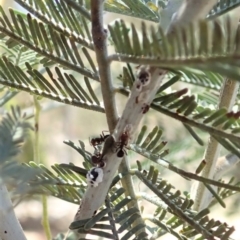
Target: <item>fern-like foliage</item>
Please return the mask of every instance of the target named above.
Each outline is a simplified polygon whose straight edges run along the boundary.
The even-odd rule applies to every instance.
[[[161,179],[158,175],[158,170],[152,166],[147,170],[141,171],[141,164],[138,162],[139,168],[134,173],[143,183],[147,185],[156,196],[151,198],[149,195],[142,195],[143,199],[151,202],[157,207],[153,217],[145,219],[151,222],[157,227],[152,229],[152,235],[161,236],[167,232],[180,239],[188,239],[188,237],[199,236],[201,235],[208,238],[216,236],[222,239],[228,239],[233,230],[233,228],[219,221],[216,221],[208,217],[209,210],[205,209],[198,214],[191,209],[193,201],[186,196],[182,196],[180,191],[174,189],[172,185],[168,183],[165,179]],[[124,195],[125,190],[119,185],[120,175],[116,176],[110,189],[104,205],[93,218],[74,222],[70,225],[70,229],[76,230],[80,233],[87,233],[108,239],[121,239],[126,240],[134,236],[141,229],[145,227],[141,225],[134,225],[140,215],[136,208],[127,208],[127,206],[133,199]],[[85,175],[87,171],[82,168],[67,164],[59,165],[56,164],[52,166],[54,173],[43,166],[31,163],[27,166],[31,169],[41,169],[41,173],[37,175],[38,182],[41,179],[43,183],[33,190],[33,193],[44,193],[50,195],[78,204],[86,188]],[[146,233],[140,233],[136,239],[148,239]],[[34,180],[30,182],[30,186],[35,186]],[[183,229],[180,232],[175,229],[180,227]],[[77,149],[83,151],[81,147],[74,146]],[[185,221],[189,224],[186,228]]]
[[[186,239],[189,237],[193,237],[199,234],[201,234],[204,238],[209,239],[215,236],[221,239],[228,239],[234,230],[234,228],[227,226],[224,230],[224,223],[220,223],[219,221],[215,221],[207,216],[209,210],[205,209],[197,214],[190,210],[192,204],[191,200],[184,197],[182,199],[180,191],[171,192],[172,186],[164,181],[158,180],[158,170],[151,166],[148,172],[144,171],[142,174],[139,170],[135,172],[136,176],[158,196],[168,207],[159,212],[159,208],[155,215],[159,216],[159,220],[157,217],[149,220],[154,223],[158,226],[163,228],[156,233],[159,237],[166,231],[172,234],[180,239]],[[188,224],[187,228],[183,226],[181,231],[181,235],[180,235],[172,229],[174,229],[184,224],[186,221]],[[163,220],[166,215],[166,212],[169,212],[176,217],[171,217],[167,220]]]
[[[205,209],[198,213],[192,210],[193,202],[187,195],[182,195],[180,191],[175,189],[175,187],[159,176],[159,170],[151,165],[148,171],[143,170],[141,163],[138,161],[138,168],[131,173],[146,185],[154,195],[141,193],[140,197],[156,206],[153,217],[145,217],[146,221],[152,222],[154,226],[148,234],[159,237],[167,233],[171,234],[179,239],[188,239],[191,237],[199,237],[210,238],[217,237],[221,239],[227,239],[235,229],[221,222],[216,221],[208,216],[209,210]],[[144,231],[137,234],[139,230],[144,229],[146,225],[137,224],[137,219],[141,216],[137,208],[128,206],[132,200],[130,196],[125,195],[125,189],[119,184],[119,180],[130,173],[121,173],[114,178],[110,189],[106,198],[104,206],[90,219],[71,222],[70,229],[76,230],[80,233],[87,233],[108,239],[119,239],[127,240],[137,235],[136,239],[149,239]],[[64,142],[80,153],[83,159],[84,168],[79,167],[72,164],[54,164],[51,171],[42,165],[38,165],[32,162],[24,166],[29,169],[35,169],[40,172],[29,182],[29,192],[34,193],[42,193],[54,196],[73,203],[79,204],[87,185],[85,180],[87,171],[91,166],[91,154],[85,150],[84,144],[80,141],[79,147],[70,141]],[[155,141],[148,141],[148,137],[143,140],[143,133],[147,129],[143,127],[141,135],[138,136],[136,143],[146,148],[154,147],[160,142],[161,130],[155,128],[148,135],[155,135]],[[225,189],[223,195],[227,194]],[[188,225],[184,226],[187,221]]]
[[[198,94],[190,95],[185,95],[189,92],[187,88],[176,91],[168,90],[172,85],[181,79],[181,75],[174,75],[172,78],[170,74],[171,78],[164,84],[160,88],[151,106],[151,108],[170,117],[180,121],[193,137],[200,145],[204,145],[203,140],[199,137],[194,128],[200,129],[209,133],[221,144],[228,150],[239,156],[240,156],[238,143],[240,139],[238,135],[240,123],[239,117],[239,113],[229,112],[225,109],[217,109],[217,105],[212,108],[206,108],[206,101],[203,102],[201,97],[198,97]],[[127,96],[131,87],[135,79],[133,75],[131,67],[129,66],[123,68],[123,74],[118,78],[122,81],[123,87],[117,91]],[[154,139],[148,138],[148,142]],[[220,130],[219,126],[223,126]],[[144,133],[143,129],[141,133]]]
[[[38,2],[28,1],[16,0],[20,5],[38,18],[47,25],[51,25],[56,31],[66,36],[66,37],[70,37],[77,42],[83,46],[93,49],[93,45],[91,41],[91,35],[88,26],[90,18],[90,14],[87,10],[84,5],[82,5],[75,3],[74,5],[74,1],[61,1],[61,4],[59,4],[55,1],[51,0],[45,1],[36,1]],[[61,25],[57,24],[61,21]],[[12,13],[13,19],[15,18]],[[71,5],[76,7],[70,7]]]
[[[53,1],[43,2],[33,5],[24,1],[22,4],[29,9],[43,21],[38,21],[29,14],[23,14],[11,9],[10,8],[11,21],[7,16],[3,9],[0,7],[1,17],[1,24],[0,29],[1,33],[1,47],[7,46],[8,48],[4,52],[0,59],[0,83],[11,88],[24,91],[54,100],[81,107],[88,109],[96,110],[104,113],[104,109],[100,106],[100,101],[96,96],[89,81],[89,78],[99,81],[97,70],[93,61],[87,48],[92,49],[91,45],[82,42],[86,35],[91,43],[87,16],[81,16],[83,21],[81,24],[78,20],[79,13],[75,13],[73,9],[64,3],[61,6]],[[74,75],[63,72],[63,69],[72,70],[85,76],[80,82]],[[16,94],[9,94],[3,97],[2,104],[8,99]],[[59,64],[60,67],[55,67],[55,74],[50,68],[55,64]],[[43,67],[40,71],[34,69],[34,65]],[[49,14],[54,8],[53,19],[49,18]],[[64,21],[61,28],[57,22],[61,19]],[[76,35],[77,32],[81,32],[81,36]],[[92,70],[85,68],[87,64]],[[67,16],[65,19],[60,16]],[[57,75],[57,80],[54,76]]]
[[[147,126],[145,125],[144,125],[141,130],[137,137],[136,142],[130,145],[130,149],[138,153],[145,153],[145,158],[149,153],[149,159],[151,160],[150,154],[151,155],[156,155],[160,158],[162,158],[166,156],[169,152],[169,149],[163,149],[167,143],[167,142],[161,139],[162,134],[162,130],[156,126],[155,128],[154,128],[145,136],[147,130]]]
[[[94,109],[101,112],[104,112],[104,110],[100,105],[100,103],[93,90],[89,82],[88,78],[84,78],[85,83],[85,87],[81,87],[81,83],[71,74],[64,73],[56,66],[55,70],[57,77],[56,80],[52,72],[48,67],[45,69],[51,82],[42,74],[31,66],[30,64],[26,63],[26,66],[28,75],[19,67],[14,65],[4,56],[0,62],[0,68],[2,68],[2,71],[0,70],[1,77],[0,82],[1,83],[10,87],[36,94],[45,97],[47,97],[54,100],[89,109]],[[84,89],[84,88],[88,88],[89,94]]]
[[[179,81],[180,81],[197,86],[201,87],[205,89],[209,89],[217,91],[219,91],[221,87],[221,85],[223,81],[223,76],[217,73],[215,73],[207,71],[203,71],[192,69],[185,69],[181,71],[177,71],[177,74],[180,76]],[[170,78],[174,76],[175,74],[168,73]]]
[[[89,62],[90,66],[94,67],[93,68],[93,72],[85,68],[83,62],[84,62],[80,56],[76,43],[73,38],[70,37],[66,38],[64,34],[55,31],[52,25],[47,25],[41,22],[39,22],[29,14],[25,15],[21,14],[21,15],[16,12],[10,10],[11,15],[12,19],[12,24],[6,15],[3,9],[0,9],[1,13],[1,21],[0,30],[6,38],[6,45],[10,48],[20,44],[35,51],[42,57],[39,63],[43,63],[45,65],[50,65],[54,63],[58,63],[68,69],[71,69],[93,79],[98,80],[98,77],[93,63],[86,48],[82,48],[82,52],[85,56]]]
[[[0,162],[3,163],[7,160],[8,160],[15,156],[19,153],[20,149],[20,147],[23,143],[28,132],[32,127],[31,126],[27,121],[27,119],[25,115],[21,113],[21,111],[19,107],[14,108],[13,106],[11,109],[11,113],[8,113],[2,118],[0,126]]]
[[[159,89],[151,105],[151,109],[180,121],[198,143],[204,146],[204,142],[194,130],[197,128],[210,134],[229,151],[239,156],[240,128],[239,112],[227,112],[225,108],[218,109],[214,98],[208,95],[208,91],[219,92],[225,76],[238,81],[240,77],[239,65],[240,49],[240,29],[234,27],[231,14],[223,14],[240,5],[238,0],[227,1],[219,0],[215,6],[204,21],[195,22],[184,28],[176,28],[170,36],[166,36],[160,26],[147,28],[143,22],[139,31],[134,24],[129,25],[121,19],[108,26],[109,32],[108,39],[115,49],[115,53],[109,56],[106,62],[119,61],[128,63],[119,77],[123,85],[112,89],[127,97],[135,80],[134,72],[129,63],[157,66],[168,71],[164,84]],[[98,69],[92,57],[94,47],[91,31],[90,0],[49,0],[43,1],[15,0],[30,13],[22,13],[9,8],[9,15],[0,6],[0,84],[9,88],[0,99],[0,107],[19,92],[23,91],[53,100],[83,108],[104,113],[105,110],[95,92],[93,82],[101,86]],[[159,170],[153,165],[147,170],[137,161],[138,169],[128,169],[116,175],[105,199],[105,203],[92,218],[71,223],[70,228],[80,233],[86,233],[106,239],[119,239],[123,240],[134,239],[156,239],[167,233],[184,240],[195,237],[199,239],[229,239],[234,229],[226,224],[212,219],[208,216],[209,210],[205,209],[197,213],[192,209],[193,202],[187,194],[183,194],[170,183],[158,175]],[[71,164],[53,164],[50,170],[42,164],[31,162],[21,165],[10,159],[18,153],[30,126],[25,116],[21,114],[19,108],[13,108],[12,113],[3,118],[0,125],[0,148],[1,180],[17,186],[15,194],[47,194],[79,205],[87,188],[86,175],[92,165],[92,154],[86,150],[84,144],[80,140],[78,146],[70,141],[64,142],[83,157],[82,167]],[[203,182],[218,203],[225,207],[224,198],[240,191],[239,184],[226,183],[201,177],[194,173],[184,171],[163,159],[170,152],[166,147],[167,141],[162,137],[163,131],[158,125],[148,132],[147,126],[143,126],[134,142],[127,148],[154,162],[156,166],[164,167],[185,178]],[[123,14],[159,23],[161,9],[168,6],[161,1],[156,5],[150,1],[138,0],[106,0],[104,6],[106,11]],[[146,185],[150,193],[136,193],[136,195],[154,205],[155,211],[153,216],[145,216],[133,202],[137,201],[121,186],[120,181],[130,175]],[[187,87],[176,91],[171,86],[179,81],[201,87],[204,91],[193,95]],[[206,102],[211,102],[211,107],[206,107]],[[63,239],[64,235],[59,235],[56,239]],[[148,222],[152,223],[154,227],[148,227]],[[224,15],[218,19],[214,17]]]
[[[14,194],[21,195],[28,193],[29,188],[27,183],[38,174],[41,173],[35,169],[31,169],[27,168],[16,161],[15,159],[21,150],[21,147],[24,142],[26,138],[28,133],[32,128],[25,114],[22,114],[19,107],[12,107],[10,112],[9,112],[1,119],[0,128],[0,169],[1,183],[6,183],[9,185],[14,186],[14,190],[12,191]]]
[[[120,1],[115,0],[113,1],[106,1],[105,4],[105,10],[110,12],[119,13],[130,16],[147,20],[155,22],[159,22],[160,18],[159,17],[158,8],[155,4],[150,1],[147,3],[143,2],[145,1],[124,0],[120,2]]]
[[[221,15],[225,14],[227,12],[232,10],[236,8],[240,5],[240,1],[238,0],[218,0],[217,4],[214,7],[210,12],[207,17],[208,18],[214,18]]]
[[[176,29],[174,36],[165,36],[161,28],[146,28],[146,25],[142,22],[141,33],[138,33],[134,25],[128,26],[126,24],[123,20],[117,21],[108,27],[114,44],[117,55],[110,56],[111,60],[136,63],[137,64],[149,64],[172,70],[178,70],[183,69],[187,66],[187,68],[199,69],[205,71],[210,71],[217,72],[231,78],[238,80],[239,78],[239,66],[238,61],[234,61],[239,54],[239,29],[234,29],[230,17],[221,18],[221,22],[215,20],[209,21],[202,21],[194,23],[183,29]]]

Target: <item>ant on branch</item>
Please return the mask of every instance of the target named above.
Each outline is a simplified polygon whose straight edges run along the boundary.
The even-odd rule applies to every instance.
[[[93,155],[92,154],[91,160],[93,164],[98,166],[100,168],[104,168],[106,164],[104,160],[103,162],[103,157],[101,153],[100,152],[96,155],[97,154]]]
[[[130,125],[127,125],[124,130],[120,137],[120,141],[116,143],[116,145],[117,157],[121,158],[125,155],[123,154],[127,154],[125,149],[123,148],[127,147],[129,138],[130,138],[131,129]]]
[[[95,165],[96,165],[101,168],[104,168],[106,163],[103,161],[103,156],[95,146],[94,145],[95,152],[94,150],[94,155],[92,155],[91,160],[94,166]]]
[[[111,143],[112,139],[113,138],[109,138],[110,136],[110,134],[105,135],[104,132],[108,132],[106,131],[102,131],[102,134],[100,134],[100,137],[92,138],[90,141],[90,145],[94,147],[95,151],[94,150],[94,155],[92,155],[91,160],[94,165],[96,165],[101,168],[105,167],[106,163],[103,161],[103,157],[104,157],[106,151],[106,147],[105,144],[108,147],[110,141]],[[104,147],[102,152],[101,154],[98,148],[99,145],[103,144],[104,143]],[[108,144],[105,143],[107,142],[109,143]],[[109,139],[111,140],[107,140],[108,139]]]
[[[107,131],[102,131],[102,134],[100,134],[100,137],[92,138],[90,141],[90,145],[94,147],[102,144],[110,134],[105,135],[104,132],[109,132]]]

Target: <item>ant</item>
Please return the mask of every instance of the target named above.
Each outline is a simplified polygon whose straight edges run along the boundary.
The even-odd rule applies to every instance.
[[[142,112],[143,114],[147,113],[150,107],[148,104],[144,104],[142,107]]]
[[[96,154],[92,155],[91,160],[94,165],[96,165],[101,168],[104,168],[106,164],[103,160],[103,156],[97,149],[96,147],[95,149],[95,153]]]
[[[117,150],[116,148],[117,153],[117,157],[121,158],[125,155],[123,154],[127,154],[125,149],[123,148],[126,147],[128,145],[128,141],[130,137],[130,131],[131,129],[129,125],[128,124],[125,128],[124,132],[122,133],[120,137],[120,141],[116,144]]]
[[[106,131],[102,131],[102,134],[100,134],[100,137],[92,138],[90,141],[90,145],[94,147],[98,145],[101,145],[106,139],[109,135],[110,134],[104,135],[104,132],[108,132]]]
[[[112,146],[114,142],[114,139],[110,134],[104,135],[104,132],[108,132],[106,131],[102,131],[102,134],[100,134],[100,137],[93,138],[90,140],[90,144],[94,147],[95,151],[94,150],[94,155],[92,155],[91,160],[94,165],[96,165],[101,168],[104,168],[106,164],[104,160],[103,161],[104,156],[106,153],[108,149],[108,148]],[[101,154],[99,150],[98,147],[98,146],[102,144],[104,141],[104,144],[103,149]]]

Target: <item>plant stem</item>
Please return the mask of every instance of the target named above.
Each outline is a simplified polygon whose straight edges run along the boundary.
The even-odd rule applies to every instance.
[[[219,155],[220,149],[220,145],[211,135],[209,138],[209,143],[205,152],[204,156],[205,162],[206,160],[206,165],[203,170],[202,176],[206,178],[216,178],[218,175],[219,166],[217,166],[217,162]],[[238,92],[239,86],[239,82],[231,80],[226,78],[224,81],[219,99],[219,103],[218,108],[222,108],[224,107],[229,111],[231,110],[234,104]],[[202,183],[198,183],[196,189],[191,194],[191,198],[195,199],[193,208],[198,211],[208,206],[212,199],[211,194]],[[237,21],[233,22],[232,28],[235,29],[238,27],[238,17]],[[217,129],[221,129],[221,124]],[[233,157],[227,156],[231,159]],[[214,179],[217,180],[219,179]]]
[[[7,189],[5,185],[1,183],[0,188],[0,222],[1,220],[0,229],[0,240],[26,240],[26,238],[23,231],[21,226],[13,210],[13,206]]]
[[[34,161],[38,164],[40,163],[39,150],[39,119],[41,108],[41,107],[35,95],[34,98],[35,114],[34,116],[35,126],[35,130],[34,149]],[[47,201],[47,197],[44,195],[42,195],[42,204],[43,210],[42,223],[47,239],[47,240],[51,240],[52,238],[49,222],[48,214]]]
[[[34,161],[38,164],[40,163],[39,152],[39,119],[41,108],[39,103],[35,95],[34,98],[34,108],[35,106],[34,122],[35,126],[34,127],[35,132],[34,145]]]
[[[211,136],[209,138],[209,142],[204,155],[204,158],[206,162],[206,165],[203,170],[202,175],[203,177],[208,178],[213,178],[214,172],[215,174],[217,160],[219,156],[220,148],[221,147],[219,143]],[[227,79],[226,78],[223,84],[221,94],[219,100],[219,104],[218,108],[222,108],[225,107],[229,112],[232,108],[234,103],[237,96],[239,86],[239,82]],[[190,196],[195,199],[194,204],[194,209],[198,211],[206,207],[210,204],[209,200],[209,196],[209,192],[202,183],[199,183],[196,192],[194,192],[194,196]],[[222,126],[221,125],[217,128],[221,128]]]
[[[128,139],[130,144],[133,139],[133,136],[139,124],[145,113],[144,108],[150,105],[159,88],[166,73],[166,71],[156,67],[142,66],[138,69],[138,74],[147,74],[150,79],[149,84],[139,87],[139,82],[140,76],[133,84],[129,98],[121,117],[117,122],[117,114],[115,107],[114,90],[112,85],[110,69],[108,58],[106,41],[107,33],[103,27],[103,0],[91,0],[92,32],[96,55],[99,66],[99,75],[101,80],[103,99],[105,105],[108,124],[111,134],[114,128],[113,136],[116,142],[121,142],[121,137],[128,126],[131,130],[131,134]],[[96,187],[87,186],[88,187],[82,199],[80,207],[75,217],[75,220],[80,220],[92,218],[92,217],[103,203],[105,199],[113,178],[122,161],[122,158],[118,157],[116,152],[113,151],[114,145],[108,146],[108,152],[104,155],[103,159],[106,163],[106,165],[103,169],[103,181]],[[120,167],[123,169],[129,169],[126,162]],[[211,7],[207,0],[202,1],[198,1],[206,3],[210,11]],[[216,1],[215,0],[214,1],[210,1],[213,6]],[[201,13],[205,16],[207,12]],[[130,188],[134,189],[132,183]],[[189,19],[189,24],[193,19]],[[129,186],[127,186],[127,191],[129,191]],[[199,12],[200,11],[199,6],[197,6]],[[207,11],[205,7],[203,11]],[[199,16],[202,14],[198,14],[195,16]]]
[[[125,196],[130,196],[132,197],[132,201],[128,204],[128,208],[130,208],[134,207],[138,209],[139,213],[140,216],[141,216],[137,198],[136,199],[136,195],[132,178],[133,177],[129,174],[128,174],[123,178],[121,180],[122,186],[125,190]],[[124,172],[129,172],[130,170],[129,162],[127,158],[128,157],[124,157],[121,163],[120,163],[118,171],[121,173]],[[134,227],[140,224],[141,224],[145,225],[145,222],[142,217],[140,217],[138,218],[136,219],[132,225]],[[141,230],[139,233],[144,231],[146,230],[142,229]]]
[[[42,196],[42,200],[43,214],[41,223],[42,223],[47,239],[47,240],[51,240],[52,238],[52,236],[49,222],[48,211],[47,196],[43,195]]]
[[[113,90],[113,86],[111,74],[110,65],[108,62],[107,39],[107,30],[103,26],[103,10],[104,0],[91,0],[91,10],[92,30],[92,34],[95,50],[99,70],[99,74],[101,81],[101,87],[103,100],[105,108],[106,116],[109,129],[112,134],[117,122],[117,112],[116,107],[115,96]]]
[[[99,75],[101,80],[101,87],[106,116],[109,129],[111,133],[112,133],[116,125],[118,117],[116,106],[114,90],[111,74],[110,65],[108,61],[107,40],[107,33],[103,26],[103,8],[104,0],[95,0],[91,2],[91,9],[92,29],[92,33],[96,56],[98,64],[99,71]],[[140,214],[139,206],[135,196],[134,188],[131,176],[127,176],[121,180],[123,186],[125,190],[125,195],[130,196],[133,200],[131,204],[127,207],[134,207],[138,209]],[[119,165],[119,171],[121,172],[125,169],[129,170],[128,161],[125,156],[119,164],[114,164],[115,159],[110,160],[115,166],[116,170],[112,169],[111,164],[110,166],[113,177]],[[75,220],[84,219],[84,214],[80,213],[81,209],[85,209],[82,207],[76,215]],[[139,217],[137,221],[134,222],[134,226],[140,224],[144,224],[143,218]],[[95,192],[96,199],[99,199],[99,207],[102,204],[100,195]],[[112,177],[109,177],[109,185],[110,187]],[[108,190],[108,186],[105,186],[106,190]],[[106,195],[101,198],[105,199]],[[84,204],[84,199],[81,203]],[[97,209],[93,208],[94,212]],[[141,231],[145,231],[144,229]]]

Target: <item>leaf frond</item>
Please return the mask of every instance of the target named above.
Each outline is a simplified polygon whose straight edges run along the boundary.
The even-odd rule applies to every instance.
[[[175,34],[170,36],[165,36],[161,28],[157,29],[153,27],[147,29],[143,22],[142,25],[141,33],[138,34],[134,25],[128,26],[128,33],[126,36],[126,25],[123,20],[117,21],[108,27],[114,44],[115,49],[118,54],[109,56],[109,60],[114,60],[118,61],[157,66],[167,69],[174,70],[184,69],[185,65],[189,68],[198,69],[205,71],[210,71],[218,73],[233,79],[238,80],[240,76],[239,71],[239,65],[238,61],[240,48],[239,46],[240,28],[234,29],[230,15],[220,19],[221,20],[206,21],[206,20],[195,22],[184,28],[175,28]],[[138,41],[143,36],[141,42]],[[135,42],[139,42],[137,46]]]
[[[199,107],[198,110],[186,116],[175,111],[171,109],[166,106],[160,105],[154,103],[151,107],[156,110],[166,115],[178,120],[187,125],[191,127],[197,128],[203,131],[210,133],[213,137],[217,139],[218,142],[228,150],[232,152],[238,156],[240,156],[239,151],[237,146],[239,141],[239,138],[237,134],[239,127],[237,127],[239,124],[239,119],[237,118],[234,119],[232,116],[239,113],[227,113],[226,109],[214,110],[213,111],[208,108],[206,109]],[[223,129],[216,128],[223,123]],[[224,131],[229,128],[233,130],[230,131]]]
[[[198,213],[195,213],[191,208],[192,202],[187,199],[179,194],[178,191],[173,192],[172,189],[166,181],[158,178],[158,170],[151,166],[148,172],[146,171],[143,172],[135,171],[136,176],[147,186],[165,203],[167,207],[165,210],[173,215],[163,222],[169,226],[160,230],[164,232],[168,230],[171,234],[173,229],[182,225],[181,234],[187,237],[199,236],[199,234],[206,238],[211,238],[214,236],[219,237],[228,235],[230,231],[228,226],[222,229],[223,231],[219,233],[218,229],[223,226],[223,223],[214,220],[207,216],[210,210],[205,209]],[[156,225],[164,220],[161,218],[166,215],[159,214],[158,216],[160,217],[159,221],[155,221]],[[188,222],[188,226],[184,227],[184,222]],[[152,171],[155,174],[151,174]],[[160,179],[157,182],[156,179]],[[167,229],[171,227],[171,230]],[[214,221],[214,224],[211,222]]]
[[[185,68],[185,69],[177,71],[172,71],[174,72],[169,71],[166,78],[166,82],[160,87],[157,93],[163,92],[163,91],[169,87],[170,87],[175,83],[179,81],[190,84],[195,86],[199,86],[205,89],[205,91],[210,90],[218,91],[218,93],[221,88],[221,85],[224,79],[224,78],[221,74],[206,71],[202,71],[194,69],[189,69]],[[135,80],[135,76],[134,76],[132,67],[128,64],[127,63],[127,67],[123,67],[122,72],[123,73],[118,76],[118,78],[122,83],[123,88],[129,90],[127,89],[131,89],[132,85]],[[117,89],[117,91],[121,92],[121,89]]]
[[[125,197],[123,194],[125,189],[121,188],[115,188],[110,190],[109,195],[106,199],[105,203],[105,207],[101,210],[94,216],[90,219],[82,221],[83,220],[73,222],[70,226],[70,228],[82,233],[88,233],[94,235],[101,236],[108,239],[119,239],[123,240],[128,239],[136,235],[138,231],[145,227],[140,224],[132,228],[132,224],[140,217],[138,210],[135,207],[127,209],[127,205],[133,200],[129,197]],[[108,233],[104,231],[102,230],[108,230]],[[109,230],[113,232],[109,234]],[[111,225],[108,223],[111,222]]]
[[[67,1],[61,1],[61,4],[57,4],[54,0],[49,0],[44,2],[40,1],[32,2],[34,1],[28,1],[16,0],[20,5],[42,21],[46,24],[50,25],[58,32],[62,34],[68,38],[70,37],[76,42],[92,50],[94,49],[89,29],[90,14],[87,10],[84,5],[80,5],[80,4],[73,1],[65,0]],[[61,21],[61,25],[57,24]],[[71,6],[78,6],[74,7]]]
[[[183,123],[185,127],[196,141],[201,145],[205,144],[204,143],[193,128],[197,128],[210,134],[218,140],[218,142],[228,150],[238,156],[240,156],[238,148],[239,137],[237,134],[240,130],[239,124],[240,124],[239,116],[239,112],[227,112],[225,108],[219,109],[211,109],[205,107],[206,102],[204,102],[196,95],[187,96],[185,95],[189,90],[186,88],[176,91],[161,92],[161,90],[165,90],[165,86],[167,87],[175,82],[175,77],[177,81],[179,76],[176,76],[169,80],[170,83],[167,82],[161,87],[151,105],[151,108],[177,120]],[[116,91],[128,97],[129,93],[128,88],[120,88]],[[218,128],[222,125],[222,129]]]
[[[150,21],[157,22],[157,24],[160,20],[160,18],[158,12],[158,6],[151,2],[145,3],[144,1],[138,0],[122,0],[121,2],[116,0],[112,1],[113,0],[107,0],[109,1],[105,1],[104,7],[105,11],[116,13],[142,19]]]
[[[210,89],[218,91],[221,89],[221,85],[223,81],[224,77],[221,75],[220,74],[207,71],[202,71],[194,69],[186,69],[178,71],[178,72],[180,76],[180,81],[191,84],[195,86],[199,86],[204,88],[205,89]],[[174,75],[170,73],[169,73],[170,76]]]
[[[167,155],[169,150],[167,149],[162,149],[166,146],[167,142],[161,139],[162,137],[162,130],[158,127],[157,126],[153,128],[151,132],[149,132],[146,136],[147,128],[147,127],[148,126],[144,125],[138,134],[136,142],[130,145],[130,149],[137,152],[138,153],[144,153],[148,155],[149,154],[154,154],[152,155],[158,154],[159,157],[163,157]]]
[[[238,0],[218,0],[218,1],[211,11],[210,12],[207,17],[208,19],[215,18],[224,14],[236,8],[240,5],[240,1]]]
[[[193,201],[184,196],[181,196],[181,192],[177,190],[165,180],[159,177],[157,169],[151,166],[148,171],[134,171],[134,174],[150,188],[159,198],[157,201],[150,197],[145,197],[146,200],[150,199],[155,204],[161,208],[156,210],[154,218],[146,219],[153,222],[157,227],[162,226],[161,230],[154,232],[160,236],[168,232],[183,239],[190,237],[202,235],[208,237],[212,235],[225,239],[232,233],[233,229],[228,226],[223,224],[208,217],[208,211],[204,210],[199,213],[194,212],[191,208],[193,204]],[[71,224],[70,228],[76,230],[80,233],[89,233],[96,236],[101,236],[107,239],[128,239],[132,237],[136,237],[137,232],[146,227],[141,224],[134,226],[132,225],[140,216],[137,208],[126,208],[132,199],[124,194],[125,190],[116,182],[110,189],[104,205],[93,218],[74,222]],[[58,164],[53,165],[51,171],[42,165],[37,165],[33,162],[26,165],[30,168],[35,168],[42,171],[36,177],[29,182],[31,186],[37,187],[33,191],[40,193],[48,194],[74,203],[78,203],[82,197],[86,188],[86,170],[71,164],[68,166],[65,164],[58,165]],[[81,141],[79,147],[69,141],[66,143],[71,146],[81,154],[85,159],[89,159],[90,155],[85,149]],[[177,233],[174,229],[182,227],[181,233]],[[142,232],[139,239],[145,239],[146,236]],[[164,214],[165,211],[171,214],[171,216]],[[189,224],[186,228],[184,224],[187,221]],[[138,143],[145,142],[139,138]],[[164,202],[159,204],[159,199]],[[42,184],[38,184],[39,180]]]
[[[82,48],[80,52],[74,40],[70,37],[66,37],[61,33],[59,33],[53,29],[51,25],[45,25],[41,22],[39,22],[35,19],[29,14],[23,16],[12,12],[12,16],[18,19],[11,24],[4,11],[2,9],[2,19],[0,27],[0,31],[8,37],[6,44],[9,48],[15,47],[16,45],[21,44],[30,49],[44,58],[39,62],[45,65],[50,64],[57,63],[64,67],[75,71],[85,76],[95,80],[99,81],[99,77],[95,66],[92,60],[89,56],[88,49]],[[87,69],[83,63],[87,61],[94,71]],[[81,55],[86,57],[83,61]]]
[[[25,63],[27,70],[27,74],[19,67],[12,64],[5,56],[0,59],[0,73],[1,77],[0,82],[2,84],[18,90],[21,90],[57,101],[84,108],[104,112],[104,109],[100,106],[100,102],[96,96],[87,78],[85,78],[85,86],[78,81],[72,74],[63,73],[58,67],[55,68],[55,72],[57,76],[57,80],[51,70],[47,66],[46,71],[48,75],[47,77],[42,74],[38,71],[32,68],[32,67],[29,63]],[[85,89],[86,87],[89,92],[88,94]]]
[[[237,192],[238,194],[238,192],[228,189],[222,188],[218,188],[218,189],[217,193],[219,197],[223,200],[236,194]],[[234,177],[233,177],[226,183],[230,185],[231,183],[232,185],[234,181]],[[210,205],[210,207],[211,207],[217,203],[218,202],[214,199],[213,199]],[[238,182],[234,183],[235,186],[239,186],[240,184],[240,182]],[[224,182],[223,180],[220,181]]]
[[[22,114],[20,108],[18,107],[12,107],[11,109],[11,113],[7,113],[7,115],[2,118],[0,125],[0,162],[3,162],[15,156],[19,153],[20,149],[20,147],[23,143],[28,132],[32,127],[27,121],[25,114]]]
[[[11,190],[11,194],[20,195],[28,193],[29,188],[26,182],[29,182],[36,174],[40,174],[39,170],[33,169],[28,169],[23,165],[17,162],[15,159],[17,155],[21,151],[21,147],[23,144],[30,130],[32,130],[32,127],[28,121],[28,117],[22,113],[19,107],[11,107],[11,111],[6,113],[6,115],[1,118],[0,129],[0,176],[1,183],[10,185],[15,187]]]
[[[52,166],[53,171],[51,171],[42,164],[38,165],[34,162],[30,162],[27,164],[25,164],[27,168],[32,169],[36,169],[40,171],[35,177],[29,181],[30,187],[30,194],[42,194],[51,195],[66,201],[78,204],[80,200],[84,193],[86,185],[85,179],[86,175],[83,178],[81,175],[77,174],[73,171],[63,166],[56,164]]]

